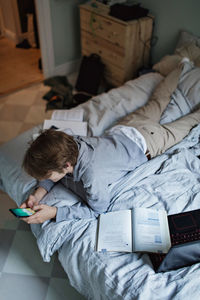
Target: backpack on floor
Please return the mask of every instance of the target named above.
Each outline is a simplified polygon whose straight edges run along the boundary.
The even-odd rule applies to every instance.
[[[104,65],[101,60],[101,57],[97,54],[92,54],[89,56],[83,56],[80,67],[75,87],[77,91],[84,92],[85,92],[92,95],[97,95],[98,91],[98,89],[103,78],[104,72]]]

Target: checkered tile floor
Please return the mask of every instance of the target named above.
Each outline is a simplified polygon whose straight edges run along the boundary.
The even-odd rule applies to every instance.
[[[51,116],[52,112],[51,111],[45,112],[46,101],[42,99],[43,95],[51,88],[45,86],[41,83],[38,84],[34,84],[26,89],[20,90],[16,92],[0,98],[0,144],[1,144],[36,125],[42,123],[45,118],[47,119]]]
[[[26,299],[33,300],[83,300],[84,298],[70,286],[67,276],[58,260],[57,255],[54,255],[50,263],[45,263],[43,262],[37,247],[36,241],[28,225],[22,221],[19,220],[9,213],[8,209],[16,205],[14,203],[5,193],[0,192],[0,200],[1,204],[0,217],[0,300],[28,300]]]
[[[86,299],[78,293],[74,288],[70,286],[67,276],[58,260],[57,255],[54,255],[50,263],[44,263],[41,257],[34,237],[28,225],[10,214],[9,208],[17,206],[4,192],[0,191],[0,300],[66,300],[80,300]],[[42,123],[42,121],[50,116],[52,112],[45,112],[45,102],[41,97],[50,89],[40,83],[23,90],[11,94],[0,99],[0,143],[3,143],[35,125]]]

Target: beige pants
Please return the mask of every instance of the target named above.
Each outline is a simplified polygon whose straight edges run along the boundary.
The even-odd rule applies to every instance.
[[[159,124],[160,119],[163,112],[167,106],[170,101],[170,96],[175,90],[177,86],[182,67],[180,66],[169,74],[158,86],[155,90],[153,94],[147,104],[134,112],[123,118],[117,123],[120,124],[135,127],[144,137],[146,141],[148,150],[150,151],[151,157],[153,157],[164,152],[169,148],[175,144],[181,141],[190,131],[193,127],[200,123],[200,108],[193,113],[191,113],[173,122],[162,125]]]

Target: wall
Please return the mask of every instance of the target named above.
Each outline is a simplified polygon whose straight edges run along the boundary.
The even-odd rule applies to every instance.
[[[168,54],[172,54],[176,44],[179,34],[180,30],[186,30],[200,37],[200,23],[199,19],[200,5],[200,0],[170,0],[166,1],[156,0],[142,0],[138,2],[140,2],[143,7],[150,9],[150,13],[155,16],[154,36],[158,36],[158,40],[156,44],[152,49],[152,62],[158,61],[163,55]]]
[[[170,0],[166,1],[156,0],[140,0],[140,4],[149,9],[151,14],[155,16],[155,23],[153,35],[159,38],[156,44],[152,49],[152,63],[157,62],[163,55],[173,53],[178,37],[180,30],[186,30],[200,36],[199,16],[200,8],[200,0]],[[80,33],[79,10],[78,5],[87,2],[86,0],[47,0],[49,1],[52,36],[53,59],[54,63],[51,72],[47,72],[48,75],[63,74],[70,73],[79,61],[81,55],[80,46]]]
[[[53,42],[54,48],[55,66],[57,66],[79,59],[81,54],[80,49],[80,32],[79,27],[80,29],[79,16],[79,10],[78,5],[82,3],[87,2],[82,0],[50,0],[50,6],[51,14]]]

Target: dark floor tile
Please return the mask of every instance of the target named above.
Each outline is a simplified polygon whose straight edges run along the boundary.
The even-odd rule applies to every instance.
[[[0,270],[1,272],[6,261],[9,251],[10,248],[14,238],[16,231],[14,230],[0,229]]]
[[[17,229],[19,230],[30,231],[31,229],[30,230],[30,225],[29,225],[25,222],[20,220],[19,224]]]
[[[60,261],[58,259],[57,254],[55,254],[55,258],[53,267],[51,275],[52,277],[63,278],[67,278],[67,275],[64,270],[62,266],[61,265]]]

